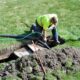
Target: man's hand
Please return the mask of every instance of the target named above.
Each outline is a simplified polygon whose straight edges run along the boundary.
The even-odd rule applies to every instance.
[[[56,26],[54,24],[47,29],[51,30]]]
[[[43,30],[43,38],[46,43],[47,39],[47,37],[46,39],[47,35],[47,34],[45,30]]]
[[[44,39],[45,43],[47,40],[46,36]]]

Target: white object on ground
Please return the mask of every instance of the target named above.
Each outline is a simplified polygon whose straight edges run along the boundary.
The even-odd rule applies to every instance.
[[[24,48],[20,48],[22,49],[19,49],[15,51],[14,52],[15,55],[19,57],[22,57],[30,54],[31,52]]]
[[[36,45],[32,44],[27,44],[28,47],[34,52],[39,50],[43,50],[44,48],[40,46],[35,44]]]

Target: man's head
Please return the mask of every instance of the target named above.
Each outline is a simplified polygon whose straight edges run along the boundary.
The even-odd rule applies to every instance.
[[[57,23],[57,19],[54,17],[52,17],[50,21],[51,21],[52,24],[56,24]]]

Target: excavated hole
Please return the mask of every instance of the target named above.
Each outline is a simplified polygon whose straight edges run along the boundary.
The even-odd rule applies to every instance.
[[[49,41],[49,42],[46,43],[48,44],[50,48],[55,47],[57,45],[59,44],[57,44],[53,41]],[[61,45],[65,43],[65,39],[64,39],[59,36],[59,38],[60,44],[58,45]],[[50,36],[49,35],[48,39],[52,40],[52,37]]]
[[[9,58],[1,60],[0,63],[7,62],[14,60],[16,60],[18,57],[14,54],[12,53],[9,57]]]
[[[8,53],[9,52],[10,53],[10,56],[7,58],[6,59],[0,60],[0,63],[3,63],[3,62],[9,62],[9,61],[12,61],[18,59],[19,57],[17,56],[13,53],[15,51],[14,49],[13,50],[12,49],[6,49],[7,50],[6,52],[5,51],[1,51],[4,52],[6,54],[6,52]],[[29,48],[24,45],[23,47],[21,47],[19,49],[24,47],[27,51]],[[32,51],[31,52],[32,53]],[[3,55],[5,55],[3,54]],[[14,50],[14,51],[13,50]],[[12,51],[13,51],[13,52]],[[11,52],[11,53],[10,52]]]
[[[0,60],[0,63],[3,63],[3,62],[8,62],[8,61],[16,60],[18,57],[15,54],[12,53],[7,59]],[[57,44],[54,43],[53,41],[52,42],[47,42],[48,46],[51,48],[57,45]],[[63,38],[59,37],[60,44],[64,44],[65,43],[65,40]],[[23,46],[24,48],[30,49],[27,47],[25,45]],[[42,46],[45,47],[43,44],[41,44]],[[12,49],[11,50],[9,50],[9,53],[10,53],[10,51],[12,51]],[[51,39],[51,37],[49,37]],[[13,48],[14,48],[14,47]],[[6,49],[7,50],[7,49]],[[14,49],[13,50],[14,50]],[[6,51],[7,52],[7,51]]]

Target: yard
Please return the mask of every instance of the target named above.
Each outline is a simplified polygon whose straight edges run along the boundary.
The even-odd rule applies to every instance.
[[[59,19],[58,30],[59,35],[66,40],[66,42],[64,45],[60,45],[63,47],[67,46],[71,46],[80,47],[80,21],[79,23],[80,19],[80,9],[79,11],[80,4],[80,0],[68,0],[70,1],[66,0],[62,1],[64,0],[22,0],[24,1],[20,0],[0,0],[0,34],[19,34],[17,35],[24,34],[27,30],[28,32],[30,28],[32,23],[34,23],[37,16],[39,15],[51,13],[55,13],[57,14]],[[0,38],[0,41],[1,49],[17,42],[19,42],[14,39],[6,38]]]

